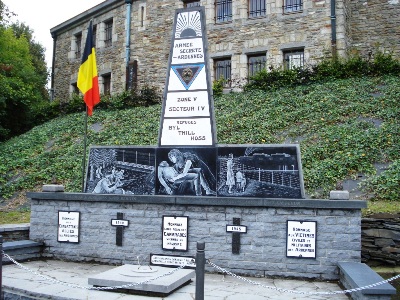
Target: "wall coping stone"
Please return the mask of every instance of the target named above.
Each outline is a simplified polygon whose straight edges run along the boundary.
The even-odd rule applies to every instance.
[[[347,283],[353,288],[358,288],[370,285],[376,283],[384,281],[384,279],[368,266],[364,263],[350,262],[338,262],[338,266],[341,272],[345,275],[344,279],[348,281]],[[369,295],[389,295],[396,294],[396,289],[388,283],[384,283],[377,286],[367,288],[362,290],[362,294]]]
[[[123,203],[152,204],[160,204],[202,206],[217,206],[240,207],[268,207],[291,208],[304,208],[327,209],[340,209],[357,210],[368,207],[366,200],[340,200],[318,199],[292,199],[276,198],[272,199],[258,198],[218,197],[214,197],[176,196],[150,195],[130,195],[108,194],[74,193],[28,192],[27,197],[33,200],[68,201],[102,202],[117,203]]]
[[[330,191],[330,199],[335,200],[348,200],[350,198],[349,193],[349,191],[345,191],[335,190],[334,191]]]
[[[19,241],[3,242],[3,250],[6,251],[14,249],[28,248],[32,247],[43,246],[43,243],[41,242],[37,242],[29,240],[23,240]]]
[[[30,223],[22,223],[18,224],[6,224],[0,225],[0,233],[3,232],[20,231],[25,230],[29,230],[30,228]]]

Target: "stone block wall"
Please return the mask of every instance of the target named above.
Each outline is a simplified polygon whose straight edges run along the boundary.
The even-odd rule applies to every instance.
[[[30,225],[29,223],[24,223],[20,224],[10,224],[0,225],[0,234],[3,238],[3,242],[7,242],[25,240],[29,239],[29,235]]]
[[[400,58],[400,1],[396,0],[355,0],[348,2],[350,7],[351,15],[349,19],[350,35],[351,39],[349,44],[350,50],[354,50],[359,52],[363,55],[367,56],[369,52],[376,53],[377,50],[388,53],[392,52],[397,58]]]
[[[304,0],[304,9],[298,13],[282,14],[282,1],[267,0],[267,15],[259,18],[248,18],[248,0],[233,1],[232,12],[232,21],[224,23],[215,23],[215,0],[204,0],[200,3],[205,9],[211,79],[214,80],[213,59],[230,56],[232,67],[231,77],[234,81],[247,78],[247,55],[254,53],[266,53],[268,66],[280,67],[283,63],[283,50],[298,48],[304,48],[305,62],[309,65],[331,54],[331,33],[330,2],[326,0],[318,1]],[[89,18],[93,17],[93,24],[97,24],[97,41],[96,52],[100,86],[102,74],[111,73],[111,93],[119,93],[125,90],[125,74],[126,12],[127,8],[123,1],[116,2],[103,10],[99,9],[88,15],[77,16],[75,21],[66,22],[56,30],[56,47],[54,77],[55,98],[67,102],[73,89],[72,85],[76,82],[81,59],[76,57],[73,51],[74,36],[82,32],[82,43],[85,42]],[[183,7],[183,2],[176,0],[150,1],[133,1],[130,27],[131,31],[130,61],[136,60],[138,64],[138,84],[150,83],[162,91],[165,84],[175,10]],[[104,47],[101,30],[103,22],[113,19],[113,37],[112,46]],[[338,33],[342,32],[345,20],[343,6],[337,5],[337,21]],[[345,43],[338,39],[338,52],[345,54]]]
[[[287,14],[282,13],[283,0],[266,0],[267,15],[259,18],[248,18],[248,0],[236,0],[232,2],[232,21],[223,23],[215,23],[215,0],[201,0],[201,5],[205,7],[206,23],[209,48],[211,79],[214,80],[213,59],[230,57],[232,66],[231,78],[236,82],[243,84],[247,75],[247,55],[254,53],[266,53],[268,66],[281,67],[283,62],[283,51],[298,48],[304,48],[305,64],[312,64],[332,55],[332,31],[331,0],[303,0],[303,11]],[[52,32],[56,37],[54,73],[54,93],[56,99],[67,102],[76,82],[81,58],[74,55],[74,36],[82,32],[82,50],[86,39],[87,27],[91,17],[97,26],[97,44],[96,49],[100,86],[102,87],[102,74],[111,74],[111,93],[120,93],[125,90],[126,44],[126,5],[124,1],[110,1],[110,0],[57,26]],[[365,56],[370,52],[382,51],[391,52],[400,58],[400,2],[396,0],[335,0],[336,42],[337,55],[345,57],[349,52],[358,52]],[[176,0],[133,1],[131,8],[131,54],[130,61],[136,60],[138,64],[138,84],[150,83],[158,89],[163,90],[165,83],[175,9],[183,8],[183,2]],[[104,47],[104,22],[113,19],[113,37],[112,46]]]
[[[367,206],[364,201],[313,200],[299,199],[259,199],[205,198],[153,196],[103,195],[63,193],[28,193],[31,203],[31,221],[30,240],[45,242],[44,257],[84,262],[94,261],[112,264],[135,264],[139,255],[142,261],[149,261],[150,254],[195,256],[197,241],[205,242],[206,258],[221,267],[239,274],[255,276],[273,276],[310,278],[328,280],[338,279],[337,261],[352,261],[359,262],[361,258],[361,208]],[[316,258],[294,258],[286,256],[286,237],[288,221],[317,221]],[[188,216],[188,252],[166,250],[162,250],[162,216]],[[62,243],[57,241],[58,227],[58,212],[60,211],[80,211],[80,234],[79,243]],[[240,254],[232,254],[232,233],[226,231],[226,225],[232,225],[233,218],[240,218],[242,225],[247,226],[247,234],[241,234]],[[116,228],[111,225],[111,219],[115,219],[118,212],[124,213],[124,219],[129,220],[129,226],[123,230],[123,246],[116,246]],[[207,264],[207,272],[217,272]]]
[[[367,218],[362,218],[362,261],[367,264],[373,266],[377,265],[394,266],[400,266],[400,215],[398,214],[393,215],[382,213],[380,214],[376,214]]]

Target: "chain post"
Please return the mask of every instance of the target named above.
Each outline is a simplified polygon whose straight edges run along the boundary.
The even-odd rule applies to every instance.
[[[205,242],[197,242],[196,264],[196,283],[195,300],[204,300],[204,292],[205,260]]]

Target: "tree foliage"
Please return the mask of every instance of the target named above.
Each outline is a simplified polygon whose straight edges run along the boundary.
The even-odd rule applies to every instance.
[[[48,76],[44,56],[44,48],[33,40],[33,31],[27,26],[18,22],[10,25],[10,17],[15,16],[0,0],[0,141],[22,133],[32,128],[35,124],[34,114],[32,114],[36,106],[41,104],[44,100],[48,102],[46,87]]]

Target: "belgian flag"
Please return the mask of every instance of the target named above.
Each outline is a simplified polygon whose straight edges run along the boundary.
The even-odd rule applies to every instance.
[[[87,107],[87,113],[90,117],[93,111],[93,107],[100,102],[100,98],[98,80],[98,76],[96,64],[96,60],[95,49],[93,45],[93,36],[92,21],[91,19],[89,26],[88,32],[81,65],[79,69],[78,76],[77,85],[79,89],[84,95],[84,101]]]

